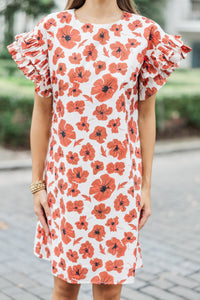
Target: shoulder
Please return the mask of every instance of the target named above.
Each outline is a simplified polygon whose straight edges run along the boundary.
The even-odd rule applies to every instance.
[[[154,27],[155,27],[159,28],[160,26],[157,22],[152,19],[140,14],[138,14],[127,12],[125,18],[126,22],[127,20],[128,27],[134,29],[139,28],[137,29],[143,30],[147,28],[150,29]]]

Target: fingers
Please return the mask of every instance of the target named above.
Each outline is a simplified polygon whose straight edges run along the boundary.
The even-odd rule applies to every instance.
[[[43,191],[39,191],[37,195],[35,195],[34,202],[34,211],[36,215],[37,215],[40,222],[43,228],[44,229],[47,236],[50,234],[50,230],[48,225],[47,218],[51,216],[51,211],[46,198],[46,194],[43,193]]]
[[[140,212],[139,225],[138,229],[141,230],[143,226],[144,226],[152,212],[151,213],[151,209],[145,209],[145,207],[143,207]]]

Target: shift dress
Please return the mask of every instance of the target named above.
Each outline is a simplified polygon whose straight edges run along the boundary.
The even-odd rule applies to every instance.
[[[120,20],[105,24],[83,23],[77,17],[74,8],[62,11],[51,13],[41,19],[31,31],[16,35],[13,43],[7,46],[8,50],[20,69],[29,80],[36,81],[36,92],[40,97],[53,96],[52,123],[45,164],[44,175],[46,183],[47,198],[51,213],[48,223],[50,227],[50,234],[47,238],[39,220],[37,220],[34,244],[34,255],[50,261],[52,274],[70,283],[119,284],[130,284],[134,282],[136,269],[143,267],[138,228],[141,204],[142,162],[138,122],[138,101],[146,101],[166,83],[166,79],[179,65],[191,48],[183,43],[181,36],[168,34],[154,21],[144,16],[124,11]]]

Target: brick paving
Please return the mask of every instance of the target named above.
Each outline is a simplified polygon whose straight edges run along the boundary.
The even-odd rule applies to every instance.
[[[144,268],[136,270],[135,284],[123,286],[121,300],[150,300],[154,299],[161,300],[200,300],[200,226],[199,220],[200,210],[199,198],[200,184],[200,151],[186,151],[184,152],[177,152],[154,156],[151,193],[152,201],[152,214],[146,224],[140,232],[140,241],[143,258]],[[50,268],[50,263],[34,256],[33,251],[33,241],[35,232],[36,216],[33,211],[32,195],[29,190],[29,185],[31,181],[31,168],[15,170],[1,170],[0,175],[0,254],[0,300],[34,300],[38,299],[45,300],[51,300],[53,285],[53,279]],[[89,284],[81,286],[78,300],[92,300],[92,286]]]

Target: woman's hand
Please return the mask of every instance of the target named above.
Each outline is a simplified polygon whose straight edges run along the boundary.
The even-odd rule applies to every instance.
[[[49,207],[47,199],[47,194],[45,189],[38,191],[37,192],[33,194],[34,198],[34,211],[42,225],[44,229],[47,236],[50,234],[50,230],[47,221],[47,217],[52,215],[51,214],[50,207]]]
[[[139,230],[144,226],[152,212],[151,207],[151,193],[150,188],[146,188],[142,187],[141,192],[141,206],[139,222]]]

